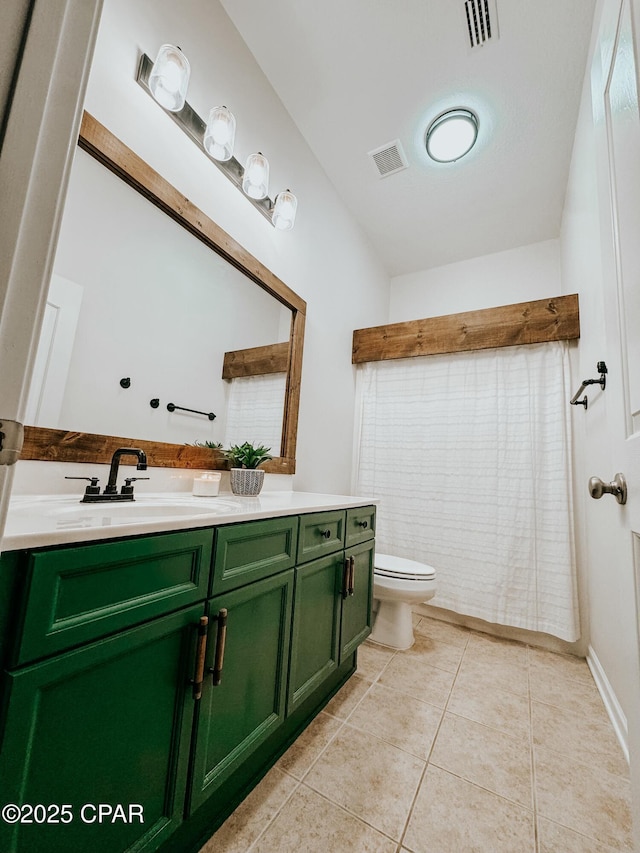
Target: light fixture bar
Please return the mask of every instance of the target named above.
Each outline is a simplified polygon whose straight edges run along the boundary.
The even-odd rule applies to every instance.
[[[193,109],[187,101],[179,112],[172,112],[157,104],[183,131],[201,150],[206,157],[241,191],[244,171],[243,166],[233,155],[228,161],[218,161],[209,155],[204,146],[204,138],[206,123]],[[152,99],[157,103],[149,88],[149,77],[154,63],[149,56],[143,53],[140,58],[136,76],[136,80]],[[274,226],[272,218],[274,203],[269,197],[261,199],[254,199],[243,192],[243,196]]]

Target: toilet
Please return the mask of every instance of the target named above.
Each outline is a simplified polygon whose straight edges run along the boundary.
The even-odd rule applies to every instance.
[[[399,650],[406,650],[414,644],[412,613],[412,605],[432,599],[436,592],[435,568],[425,564],[400,557],[376,553],[374,561],[374,596],[380,603],[369,640]]]

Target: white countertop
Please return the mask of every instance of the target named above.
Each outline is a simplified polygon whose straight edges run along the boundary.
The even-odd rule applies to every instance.
[[[134,502],[117,502],[81,503],[78,496],[59,495],[15,497],[11,499],[1,550],[8,551],[62,544],[76,543],[159,532],[215,526],[250,520],[371,505],[379,501],[371,498],[286,491],[266,491],[255,497],[243,497],[223,492],[217,497],[194,497],[186,493],[141,494]]]

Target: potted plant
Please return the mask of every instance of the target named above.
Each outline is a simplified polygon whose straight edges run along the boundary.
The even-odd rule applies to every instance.
[[[238,445],[233,445],[227,450],[223,451],[224,455],[231,463],[231,486],[233,494],[254,496],[260,493],[264,479],[264,470],[257,468],[260,464],[273,458],[269,453],[270,448],[248,442]]]

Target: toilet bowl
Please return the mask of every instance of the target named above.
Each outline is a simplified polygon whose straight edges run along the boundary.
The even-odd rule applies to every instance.
[[[372,632],[369,638],[373,642],[401,650],[409,649],[414,643],[412,612],[412,605],[426,601],[435,595],[436,589],[435,570],[431,566],[404,558],[376,553],[374,561],[374,598],[380,601]]]

